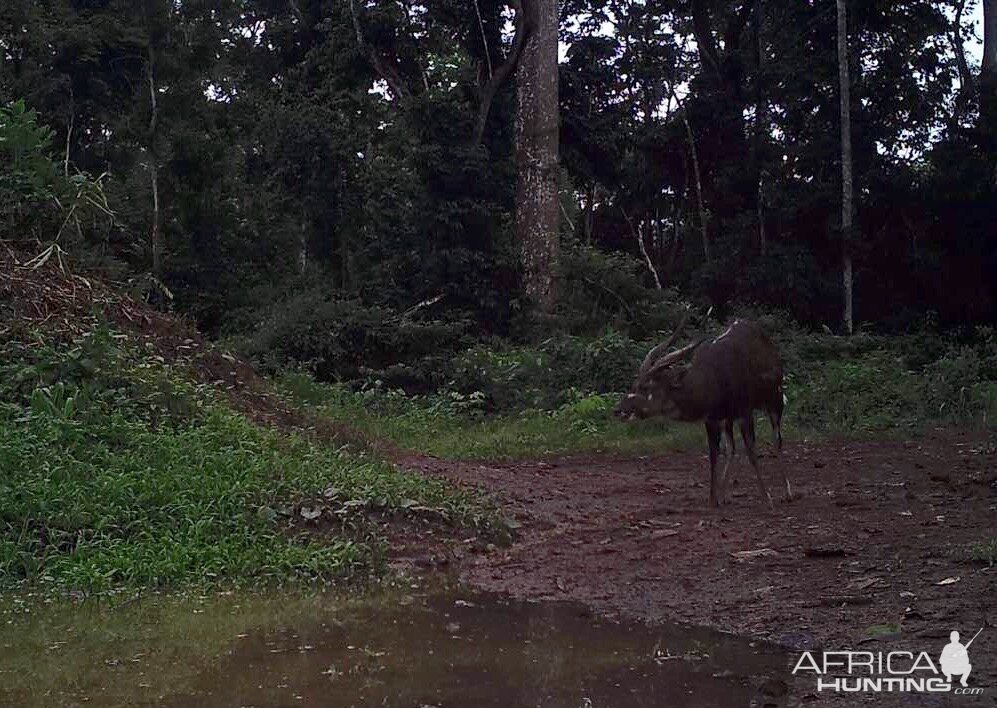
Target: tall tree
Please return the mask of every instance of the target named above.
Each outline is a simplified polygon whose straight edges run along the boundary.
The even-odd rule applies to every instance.
[[[981,65],[980,86],[980,115],[985,133],[991,136],[989,145],[994,148],[997,142],[997,118],[997,0],[983,0],[983,53]]]
[[[515,132],[516,136],[517,189],[516,202],[516,231],[520,244],[524,283],[527,296],[544,312],[552,311],[555,300],[555,269],[559,251],[560,208],[557,182],[559,141],[558,68],[558,0],[523,0],[523,19],[528,39],[523,49],[516,77],[517,103]]]
[[[852,146],[851,141],[850,96],[846,6],[846,0],[837,0],[837,45],[840,98],[842,195],[841,203],[842,261],[844,299],[844,310],[843,317],[846,330],[850,335],[853,331],[853,316],[851,240],[853,204]]]
[[[763,157],[766,136],[770,131],[767,121],[767,99],[764,94],[762,80],[765,56],[763,30],[764,16],[761,0],[754,0],[753,11],[753,30],[755,61],[755,103],[753,156],[757,178],[757,203],[756,208],[759,250],[764,255],[767,249],[767,240],[765,228],[765,207],[764,203],[765,187],[765,168]]]
[[[997,71],[997,1],[993,0],[983,0],[983,25],[984,42],[982,64],[983,71],[988,71],[993,72]]]

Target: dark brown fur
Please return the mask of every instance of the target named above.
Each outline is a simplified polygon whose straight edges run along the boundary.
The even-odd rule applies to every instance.
[[[775,346],[756,322],[737,319],[723,334],[711,340],[703,340],[677,361],[662,357],[639,374],[630,393],[616,407],[618,417],[628,419],[661,416],[680,421],[704,421],[709,441],[711,474],[710,503],[714,505],[728,501],[729,487],[724,478],[734,452],[733,423],[738,422],[749,460],[756,474],[763,495],[771,505],[771,498],[756,464],[753,410],[766,410],[772,425],[777,447],[782,450],[781,419],[784,407],[781,358]],[[722,475],[717,474],[717,460],[722,432],[727,432],[730,450]],[[791,498],[790,484],[784,473],[787,498]],[[692,357],[691,364],[684,361],[690,353]]]

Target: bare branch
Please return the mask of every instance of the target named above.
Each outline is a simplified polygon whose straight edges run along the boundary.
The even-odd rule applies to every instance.
[[[483,48],[484,53],[488,70],[488,75],[490,79],[493,75],[493,69],[487,39],[485,32],[483,21],[480,9],[479,0],[474,0],[474,4],[475,8],[482,40]]]
[[[564,220],[568,225],[573,233],[576,231],[576,227],[570,218],[567,212],[562,200],[558,199],[559,206]]]
[[[685,129],[686,137],[692,163],[696,188],[697,204],[704,255],[705,261],[710,262],[710,246],[707,225],[707,217],[703,197],[702,183],[698,155],[693,132],[687,114],[684,103],[675,92],[674,83],[669,81],[668,89],[676,103],[681,120]]]
[[[70,148],[75,119],[75,111],[71,109],[70,119],[67,130],[64,159],[64,175],[68,177],[69,162],[70,154]]]
[[[432,306],[442,300],[445,296],[443,292],[426,299],[409,308],[403,312],[400,318],[402,320],[406,320],[421,309]]]
[[[634,225],[630,217],[621,205],[620,210],[624,217],[627,223],[632,235],[636,240],[642,255],[648,268],[652,275],[658,290],[663,290],[659,275],[649,255],[641,233]]]

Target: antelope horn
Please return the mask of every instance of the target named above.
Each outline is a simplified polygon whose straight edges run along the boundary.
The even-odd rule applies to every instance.
[[[650,369],[664,352],[668,350],[678,336],[690,317],[690,310],[687,309],[679,325],[673,332],[667,341],[660,344],[654,347],[648,352],[639,369],[638,376],[642,375]]]
[[[704,339],[699,339],[671,353],[666,355],[653,364],[650,370],[655,370],[666,367],[676,362],[681,360],[691,353],[705,341]]]

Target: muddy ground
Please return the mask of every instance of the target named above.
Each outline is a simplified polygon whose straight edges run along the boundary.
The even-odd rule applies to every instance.
[[[459,575],[472,586],[517,597],[571,599],[587,603],[596,611],[641,619],[707,625],[780,643],[795,657],[806,648],[927,651],[937,658],[952,629],[961,631],[964,641],[985,626],[970,652],[974,662],[973,685],[987,687],[984,697],[894,696],[892,700],[870,695],[835,699],[814,692],[813,679],[790,679],[789,695],[777,703],[853,705],[867,700],[879,705],[996,705],[997,697],[997,569],[970,560],[970,547],[997,534],[997,451],[984,433],[936,431],[905,440],[790,443],[779,457],[764,452],[761,463],[772,488],[778,488],[776,466],[785,466],[794,485],[795,500],[766,508],[744,457],[735,460],[737,483],[732,504],[715,510],[707,506],[708,478],[706,454],[681,453],[628,459],[592,456],[504,464],[451,462],[413,455],[400,462],[408,467],[486,489],[499,498],[522,526],[513,546],[476,554],[454,547]]]

